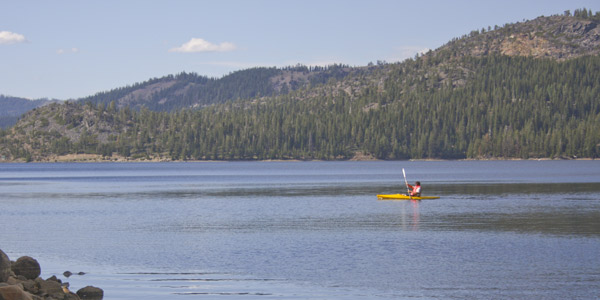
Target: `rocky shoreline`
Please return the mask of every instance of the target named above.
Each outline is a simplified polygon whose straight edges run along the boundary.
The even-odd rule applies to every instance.
[[[15,261],[11,261],[5,253],[0,249],[0,299],[5,300],[79,300],[88,299],[99,300],[103,299],[103,290],[97,287],[89,286],[79,289],[75,294],[69,290],[69,283],[63,282],[54,275],[45,280],[40,277],[41,272],[41,268],[38,262],[34,258],[27,256],[20,257]],[[68,270],[66,273],[72,274]]]

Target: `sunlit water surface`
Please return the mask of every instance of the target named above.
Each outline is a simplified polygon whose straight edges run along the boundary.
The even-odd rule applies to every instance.
[[[287,162],[0,164],[0,247],[14,260],[23,255],[35,256],[42,265],[42,278],[54,275],[70,283],[72,291],[90,284],[105,289],[105,299],[319,299],[466,299],[592,299],[598,297],[600,289],[600,161],[442,161],[438,162]],[[402,168],[406,169],[409,182],[421,180],[425,194],[442,196],[439,200],[407,201],[378,201],[375,194],[404,192]],[[66,278],[61,274],[66,270],[87,273]]]

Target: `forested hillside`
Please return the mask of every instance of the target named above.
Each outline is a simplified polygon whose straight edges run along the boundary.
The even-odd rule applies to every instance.
[[[275,96],[304,87],[325,83],[331,78],[342,78],[352,70],[348,66],[338,65],[333,65],[328,67],[313,67],[299,66],[284,68],[255,68],[234,72],[221,78],[210,78],[192,73],[182,73],[149,80],[145,82],[101,93],[77,100],[84,103],[103,104],[107,105],[114,101],[118,108],[128,107],[139,110],[142,106],[154,111],[177,111],[183,109],[201,108],[213,104],[219,104],[229,101],[267,96]]]
[[[0,154],[9,160],[53,160],[65,154],[93,154],[108,160],[117,158],[183,160],[350,159],[358,156],[382,159],[415,159],[438,158],[450,159],[527,158],[599,158],[600,154],[600,37],[597,15],[577,11],[576,15],[545,17],[488,31],[478,31],[421,56],[394,64],[381,63],[365,67],[334,66],[320,70],[303,68],[247,70],[266,74],[257,81],[271,78],[263,91],[258,87],[240,88],[246,78],[242,72],[230,87],[224,87],[199,109],[170,112],[152,111],[150,106],[119,107],[116,101],[54,104],[31,111],[12,130],[0,132]],[[538,56],[526,48],[533,45],[541,52],[540,43],[523,44],[523,40],[509,37],[533,30],[532,36],[540,37],[557,28],[563,30],[560,38],[546,40],[548,44]],[[474,41],[487,40],[487,51],[474,50]],[[586,46],[561,46],[565,37]],[[192,97],[187,105],[198,106],[197,98]],[[197,75],[179,74],[194,78],[201,81]],[[150,85],[162,82],[165,78],[152,81]],[[519,48],[518,52],[500,50]],[[227,91],[229,96],[218,98]]]
[[[47,99],[31,100],[15,97],[0,95],[0,107],[2,108],[0,111],[0,128],[7,128],[13,126],[17,121],[20,116],[24,113],[34,108],[39,107],[53,101]]]

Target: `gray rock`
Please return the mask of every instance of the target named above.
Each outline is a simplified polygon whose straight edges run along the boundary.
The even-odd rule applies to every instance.
[[[7,255],[1,250],[0,251],[0,282],[5,282],[7,281],[11,271],[11,263]]]
[[[79,290],[78,290],[76,294],[83,300],[91,299],[92,300],[101,300],[103,297],[103,290],[99,288],[91,286],[87,286],[83,288]]]
[[[7,285],[9,286],[4,286],[0,287],[0,299],[7,300],[33,300],[32,295],[26,292],[18,285]]]
[[[25,280],[27,281],[22,281],[19,283],[23,286],[24,290],[32,294],[36,294],[39,293],[39,286],[35,281],[31,280]]]
[[[18,259],[11,267],[13,272],[17,275],[21,275],[28,279],[36,279],[41,273],[41,269],[39,263],[34,258],[27,256],[23,256]]]
[[[38,292],[35,294],[42,296],[48,296],[54,298],[63,298],[65,293],[64,292],[62,287],[60,283],[54,280],[44,280],[41,278],[36,278],[35,282],[38,288]]]

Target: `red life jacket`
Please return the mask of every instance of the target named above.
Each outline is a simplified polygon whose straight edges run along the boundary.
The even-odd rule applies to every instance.
[[[413,187],[412,185],[408,184],[409,188],[410,186],[411,192],[411,196],[415,196],[420,195],[421,191],[421,187],[420,185],[416,186]]]

